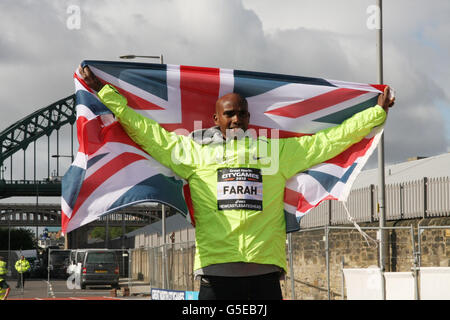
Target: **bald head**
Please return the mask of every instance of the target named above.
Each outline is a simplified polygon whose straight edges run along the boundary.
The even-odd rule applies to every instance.
[[[248,108],[248,104],[246,99],[239,94],[237,93],[228,93],[219,98],[216,102],[215,109],[216,109],[216,113],[218,112],[218,108],[222,108],[224,104],[228,104],[244,106],[246,108]]]
[[[215,107],[214,122],[220,129],[225,138],[227,134],[226,130],[236,130],[241,129],[246,132],[249,122],[250,114],[248,111],[248,104],[246,99],[239,94],[235,93],[228,93],[223,96],[217,100]]]

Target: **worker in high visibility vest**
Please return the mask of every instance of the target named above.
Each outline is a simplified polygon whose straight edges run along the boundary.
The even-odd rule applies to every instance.
[[[30,270],[30,265],[28,261],[28,260],[25,259],[23,255],[22,255],[20,260],[17,261],[15,265],[15,267],[19,275],[17,283],[16,288],[20,288],[20,287],[24,288],[25,278],[25,277],[24,273]]]
[[[7,273],[7,264],[3,257],[1,255],[0,257],[0,300],[6,300],[10,290],[10,288],[5,279],[4,278],[4,277]]]

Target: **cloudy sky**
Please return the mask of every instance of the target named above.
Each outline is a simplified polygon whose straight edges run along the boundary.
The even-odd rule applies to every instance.
[[[165,63],[230,68],[308,76],[367,83],[377,83],[377,63],[376,30],[372,28],[375,0],[281,0],[95,0],[0,0],[0,95],[1,103],[0,131],[40,108],[73,93],[72,73],[83,59],[118,60],[118,55],[129,54],[152,55],[163,54]],[[450,62],[450,0],[398,0],[384,2],[384,82],[395,88],[397,103],[390,113],[385,133],[386,164],[403,162],[409,157],[435,155],[450,151]],[[376,166],[376,154],[368,164],[368,168]]]

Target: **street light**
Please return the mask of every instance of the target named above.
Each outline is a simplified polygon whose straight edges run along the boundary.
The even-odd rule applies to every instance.
[[[158,56],[154,56],[136,55],[124,55],[118,57],[121,59],[128,59],[143,58],[160,59],[160,63],[163,64],[163,56],[162,54]]]
[[[166,289],[168,288],[168,278],[167,261],[166,240],[166,220],[165,205],[163,204],[161,205],[162,215],[162,227],[163,249],[163,288]],[[163,56],[162,54],[159,56],[155,56],[133,55],[123,55],[118,58],[124,59],[145,58],[156,59],[160,59],[160,63],[163,64]]]
[[[63,155],[55,154],[51,156],[54,158],[58,158],[62,157],[73,158],[73,155]]]
[[[74,159],[74,156],[72,155],[63,155],[55,154],[51,156],[53,157],[51,158],[56,158],[57,160],[57,174],[55,175],[59,176],[59,158],[65,157],[70,158],[71,158],[72,163]]]

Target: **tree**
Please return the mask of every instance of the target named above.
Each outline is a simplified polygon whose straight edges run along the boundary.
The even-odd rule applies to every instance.
[[[33,240],[34,238],[34,234],[31,230],[24,228],[17,229],[10,229],[10,250],[27,250],[35,248],[35,244]],[[0,250],[8,250],[8,228],[0,228]]]
[[[106,230],[105,232],[106,227],[95,227],[90,233],[90,237],[96,239],[100,239],[105,240]],[[114,239],[119,237],[122,236],[122,227],[110,227],[109,230],[109,239]],[[126,226],[125,229],[125,233],[127,233],[135,230],[139,228],[139,227],[130,226]]]

